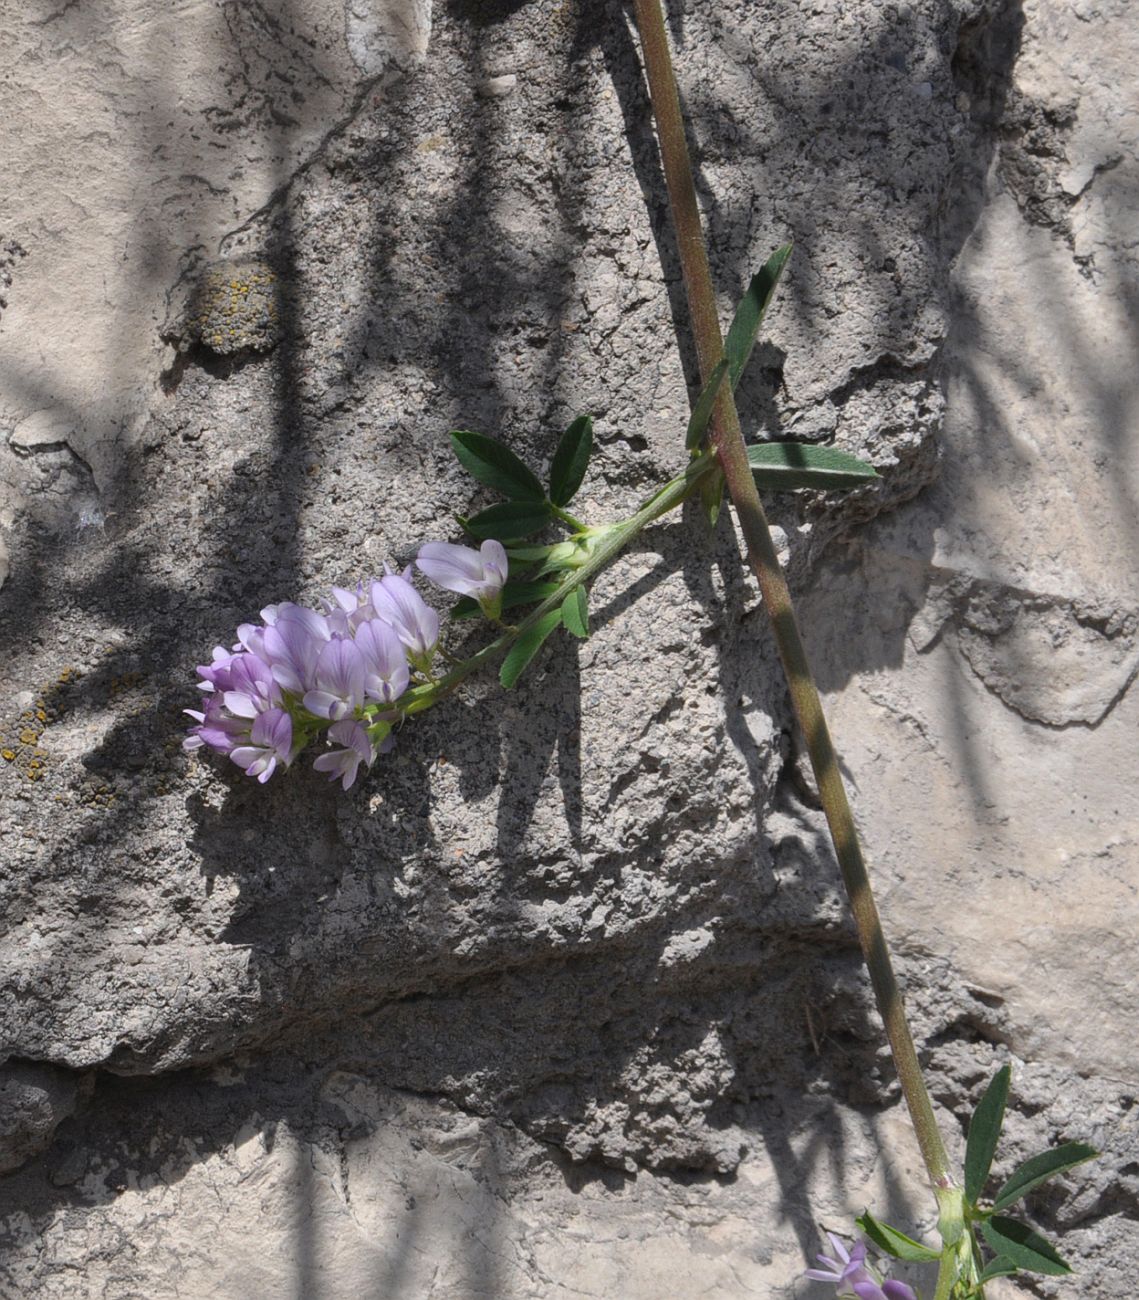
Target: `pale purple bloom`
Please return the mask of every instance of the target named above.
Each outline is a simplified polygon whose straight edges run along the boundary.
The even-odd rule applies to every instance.
[[[292,723],[288,713],[280,709],[273,709],[259,714],[253,721],[249,744],[233,748],[230,753],[231,759],[251,776],[255,776],[260,783],[265,783],[271,776],[279,763],[287,766],[291,759],[292,735]]]
[[[316,611],[285,602],[274,608],[275,621],[264,629],[260,638],[263,649],[259,652],[255,650],[256,636],[248,637],[248,647],[268,663],[275,679],[284,690],[300,695],[315,686],[315,667],[321,651],[331,635],[326,619]]]
[[[355,781],[361,762],[370,767],[376,755],[365,728],[361,723],[350,720],[336,722],[328,731],[329,739],[343,747],[320,754],[314,762],[314,769],[329,773],[331,780],[341,779],[343,788],[346,792]]]
[[[427,605],[406,577],[390,573],[381,579],[374,579],[370,586],[371,603],[378,618],[393,628],[416,666],[428,671],[439,639],[439,618],[437,613]]]
[[[445,589],[477,599],[488,616],[497,618],[501,610],[501,593],[507,577],[508,561],[504,547],[497,540],[485,540],[479,551],[460,545],[437,542],[428,543],[421,547],[416,562],[420,571],[433,582]]]
[[[364,582],[359,581],[354,591],[339,587],[332,586],[332,599],[325,598],[322,602],[324,609],[324,615],[331,631],[343,635],[350,635],[355,633],[361,623],[375,616]]]
[[[184,750],[191,751],[206,746],[221,754],[227,754],[243,739],[248,739],[250,732],[250,722],[245,719],[235,718],[225,710],[219,697],[211,694],[204,702],[204,712],[183,710],[199,724],[190,728],[189,734],[183,743]]]
[[[355,643],[363,658],[365,669],[365,694],[370,699],[381,702],[394,702],[408,688],[409,672],[406,656],[397,632],[386,623],[378,619],[372,619],[361,624],[356,630]]]
[[[251,719],[271,708],[279,708],[282,703],[281,691],[268,665],[254,654],[248,652],[232,657],[226,676],[229,680],[228,688],[221,693],[226,710],[237,717]]]
[[[236,656],[234,652],[219,645],[213,648],[213,662],[208,665],[199,665],[196,670],[201,679],[198,684],[199,689],[208,693],[230,689],[232,685],[230,668]]]
[[[894,1280],[882,1282],[877,1273],[866,1261],[867,1249],[864,1242],[858,1241],[848,1252],[841,1238],[832,1233],[827,1233],[836,1257],[818,1254],[817,1259],[825,1268],[806,1270],[805,1275],[809,1279],[833,1283],[837,1288],[837,1296],[854,1296],[861,1300],[917,1300],[915,1293],[906,1283]]]
[[[312,688],[306,691],[303,698],[304,707],[312,714],[338,722],[354,713],[363,706],[365,685],[365,659],[353,641],[345,637],[336,636],[324,644],[316,662]]]

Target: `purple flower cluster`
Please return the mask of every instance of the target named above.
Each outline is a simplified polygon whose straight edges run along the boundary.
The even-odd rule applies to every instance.
[[[439,617],[412,586],[410,566],[402,575],[387,569],[385,576],[358,583],[354,591],[335,587],[320,611],[287,602],[261,610],[262,623],[240,625],[233,648],[215,647],[211,664],[198,666],[203,709],[185,711],[196,721],[183,745],[188,751],[206,747],[225,755],[262,784],[323,732],[330,745],[315,759],[314,767],[350,788],[362,764],[370,767],[378,754],[390,747],[392,725],[400,720],[399,700],[416,680],[429,680],[439,640]],[[503,546],[488,540],[479,551],[444,543],[427,543],[421,550],[416,566],[440,587],[476,597],[490,618],[498,616],[508,563]]]
[[[860,1300],[918,1300],[913,1290],[907,1283],[896,1280],[882,1281],[879,1275],[867,1262],[867,1248],[864,1242],[856,1242],[848,1253],[842,1240],[833,1233],[827,1233],[836,1257],[819,1254],[817,1260],[824,1268],[806,1270],[805,1275],[809,1279],[833,1283],[837,1288],[837,1297],[853,1296]]]

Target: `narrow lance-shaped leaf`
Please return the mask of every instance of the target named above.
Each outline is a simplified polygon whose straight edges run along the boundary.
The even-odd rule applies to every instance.
[[[533,625],[520,635],[506,656],[500,670],[500,682],[504,688],[509,689],[513,687],[525,669],[552,631],[562,623],[562,616],[560,608],[547,612]]]
[[[695,451],[700,447],[712,415],[720,388],[728,372],[729,360],[725,355],[715,366],[707,383],[699,395],[692,411],[686,434],[686,448],[691,451]]]
[[[1023,1223],[1003,1216],[996,1216],[981,1222],[980,1228],[988,1244],[995,1254],[1012,1262],[1017,1268],[1052,1276],[1061,1276],[1071,1272],[1070,1267],[1059,1255],[1050,1243]]]
[[[965,1191],[967,1202],[975,1205],[988,1178],[1002,1125],[1010,1084],[1011,1068],[1007,1065],[1000,1069],[989,1084],[970,1121],[965,1155]]]
[[[752,279],[736,311],[725,342],[725,355],[729,362],[731,388],[736,388],[752,351],[766,311],[792,249],[790,242],[776,251],[762,268]]]
[[[502,598],[502,610],[506,610],[541,601],[556,593],[562,584],[554,582],[507,581],[503,589]],[[455,619],[467,619],[481,615],[481,607],[473,597],[462,597],[451,607],[451,616]]]
[[[470,535],[480,540],[493,539],[506,542],[522,539],[530,536],[548,525],[551,519],[549,507],[543,502],[513,501],[493,505],[471,517],[458,516],[459,522]]]
[[[701,503],[710,527],[714,529],[717,523],[722,504],[724,484],[724,476],[721,471],[717,470],[705,476],[700,485],[700,495]]]
[[[758,489],[771,491],[811,488],[821,490],[840,490],[861,486],[879,477],[873,466],[852,455],[832,448],[789,442],[773,442],[748,446],[746,452]]]
[[[987,1264],[980,1276],[980,1282],[984,1283],[999,1277],[1009,1276],[1017,1272],[1017,1266],[1009,1259],[1003,1256],[999,1256]]]
[[[865,1236],[887,1254],[911,1262],[929,1262],[940,1258],[940,1252],[918,1242],[890,1226],[877,1220],[867,1211],[855,1221]]]
[[[1031,1158],[1021,1164],[999,1190],[993,1204],[994,1210],[1001,1210],[1012,1204],[1048,1178],[1094,1158],[1099,1154],[1093,1147],[1083,1143],[1074,1142],[1065,1144]]]
[[[461,464],[480,482],[501,492],[512,499],[541,502],[545,500],[545,493],[541,483],[530,469],[504,444],[488,435],[471,431],[453,431],[450,436],[453,449]]]
[[[553,458],[550,475],[550,499],[556,507],[565,507],[572,500],[582,483],[593,448],[592,419],[588,416],[581,416],[574,420],[560,439]]]
[[[580,585],[567,595],[561,606],[561,618],[566,628],[577,638],[584,639],[589,637],[588,614],[588,598],[584,585]]]

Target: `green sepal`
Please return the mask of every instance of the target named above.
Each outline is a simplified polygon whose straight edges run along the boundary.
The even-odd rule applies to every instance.
[[[584,585],[579,585],[566,596],[560,607],[561,618],[567,630],[580,640],[589,638],[588,611],[588,597]]]
[[[1010,1085],[1011,1068],[1007,1065],[1000,1069],[989,1084],[970,1121],[965,1156],[965,1194],[970,1205],[976,1205],[989,1175],[1001,1129]]]
[[[998,1211],[1008,1207],[1048,1178],[1094,1158],[1099,1154],[1093,1147],[1083,1143],[1074,1142],[1062,1145],[1028,1159],[1019,1166],[999,1190],[993,1203],[993,1209]]]
[[[774,491],[808,488],[822,490],[841,490],[861,486],[880,477],[872,465],[850,454],[832,448],[792,442],[771,442],[747,446],[747,455],[757,487],[761,490]]]
[[[876,1220],[868,1210],[854,1221],[865,1236],[888,1255],[911,1262],[929,1262],[939,1260],[942,1252],[923,1245],[892,1227]]]
[[[760,326],[786,263],[792,251],[792,246],[789,242],[775,252],[751,281],[737,308],[725,342],[724,352],[730,367],[730,380],[733,390],[738,386],[741,376],[753,349]]]
[[[452,431],[450,438],[455,454],[465,469],[480,482],[515,500],[543,502],[546,495],[541,483],[531,470],[503,443],[487,435],[471,431]]]
[[[1048,1241],[1019,1221],[998,1215],[980,1222],[980,1229],[986,1241],[995,1254],[1012,1262],[1017,1268],[1050,1276],[1061,1276],[1070,1273],[1070,1267],[1059,1255]]]
[[[505,610],[528,604],[536,603],[556,593],[562,584],[552,582],[506,581],[502,594],[502,609]],[[463,596],[451,608],[451,618],[462,620],[478,616],[482,613],[479,603],[474,598]]]
[[[729,358],[725,355],[715,366],[707,383],[699,395],[693,407],[686,434],[685,447],[692,452],[697,452],[701,445],[713,412],[718,394],[729,367]]]
[[[520,634],[503,661],[499,674],[501,685],[507,689],[512,688],[547,638],[562,621],[561,609],[556,609],[547,612],[530,627]]]
[[[524,539],[540,531],[550,523],[552,516],[546,503],[511,501],[496,504],[481,511],[472,517],[456,516],[462,527],[473,537],[480,540],[492,538],[504,542]]]
[[[1018,1270],[1012,1260],[1004,1256],[998,1256],[987,1264],[978,1279],[982,1284],[996,1278],[1015,1274]]]
[[[550,475],[550,499],[555,506],[564,508],[575,496],[584,478],[593,447],[592,420],[591,416],[582,416],[575,419],[561,436],[552,461]]]

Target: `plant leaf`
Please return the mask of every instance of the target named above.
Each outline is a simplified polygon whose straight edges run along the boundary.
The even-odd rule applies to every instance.
[[[520,635],[506,656],[500,670],[500,682],[504,688],[509,689],[513,687],[531,660],[554,629],[562,623],[562,616],[560,608],[546,612],[539,620]]]
[[[716,399],[723,381],[728,371],[729,359],[725,354],[714,368],[707,383],[699,395],[693,408],[687,429],[685,447],[691,451],[695,451],[700,447],[715,406]]]
[[[549,524],[551,517],[549,507],[543,502],[511,501],[496,504],[471,517],[458,516],[459,521],[465,530],[479,540],[493,538],[503,542],[518,540],[531,536]]]
[[[562,620],[567,630],[580,639],[585,639],[589,637],[588,614],[588,597],[584,585],[580,585],[570,592],[562,603],[560,610]]]
[[[995,1210],[1005,1209],[1048,1178],[1096,1157],[1100,1153],[1085,1143],[1072,1142],[1062,1145],[1028,1159],[1019,1166],[999,1190],[993,1204]]]
[[[1003,1216],[995,1216],[981,1222],[980,1227],[985,1239],[996,1255],[1010,1260],[1017,1268],[1052,1276],[1060,1276],[1070,1273],[1070,1267],[1058,1254],[1049,1242],[1031,1230],[1027,1225]]]
[[[789,242],[775,252],[751,281],[737,308],[725,342],[725,356],[729,359],[731,385],[735,390],[753,349],[759,329],[782,272],[793,247]]]
[[[923,1245],[892,1227],[876,1220],[868,1210],[855,1222],[866,1237],[886,1253],[897,1258],[913,1262],[928,1262],[940,1259],[940,1252]]]
[[[724,477],[721,471],[717,470],[705,476],[700,485],[700,499],[711,530],[715,528],[722,504],[724,484]]]
[[[501,492],[512,499],[540,502],[545,501],[545,492],[540,482],[530,469],[503,443],[487,435],[471,431],[453,431],[450,436],[453,449],[460,462],[469,473],[480,482]]]
[[[791,442],[770,442],[748,446],[747,454],[757,486],[761,490],[788,490],[802,488],[832,490],[858,487],[879,477],[873,466],[850,454],[831,448]]]
[[[502,607],[504,611],[509,609],[543,600],[557,592],[562,584],[553,582],[507,581],[503,589]],[[473,597],[462,597],[452,606],[451,617],[457,619],[466,619],[481,615],[481,607]]]
[[[967,1140],[965,1163],[965,1194],[969,1205],[975,1205],[988,1178],[1002,1125],[1011,1076],[1011,1068],[1007,1065],[1000,1069],[989,1084],[970,1121]]]
[[[1008,1258],[1004,1256],[998,1256],[987,1264],[980,1276],[979,1281],[983,1283],[998,1277],[1009,1276],[1017,1272],[1017,1266]]]
[[[560,438],[552,462],[550,476],[550,499],[558,508],[567,506],[581,486],[593,448],[592,421],[591,416],[582,416],[575,419]]]

